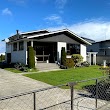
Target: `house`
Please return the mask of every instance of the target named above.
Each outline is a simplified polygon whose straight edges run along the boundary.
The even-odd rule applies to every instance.
[[[73,54],[81,54],[83,56],[83,60],[86,61],[86,47],[87,45],[91,45],[91,43],[90,43],[74,33],[67,29],[62,29],[64,30],[52,31],[53,32],[46,30],[33,31],[29,32],[19,33],[17,29],[17,31],[16,35],[14,35],[8,38],[9,40],[10,41],[6,42],[6,61],[9,63],[13,63],[20,62],[24,64],[27,64],[27,50],[28,46],[32,46],[34,48],[37,59],[37,62],[43,62],[50,61],[48,62],[52,63],[56,61],[60,61],[61,55],[61,48],[64,47],[67,53],[68,57]]]
[[[92,45],[87,47],[87,51],[92,52],[98,52],[97,55],[97,64],[103,64],[103,62],[105,59],[107,63],[110,63],[110,40],[102,40],[104,41],[100,41],[98,42],[92,43]]]

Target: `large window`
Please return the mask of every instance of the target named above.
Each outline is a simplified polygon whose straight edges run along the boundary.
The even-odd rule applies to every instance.
[[[80,45],[78,44],[67,44],[67,54],[69,55],[76,54],[80,54]]]
[[[13,51],[17,51],[17,43],[14,43],[13,46]]]
[[[19,42],[19,50],[24,50],[24,42],[22,41],[23,42]]]

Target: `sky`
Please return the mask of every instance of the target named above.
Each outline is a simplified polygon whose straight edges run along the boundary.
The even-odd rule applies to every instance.
[[[92,39],[96,41],[98,41],[110,39],[110,0],[0,0],[0,41],[3,39],[7,38],[16,33],[16,30],[20,30],[18,31],[23,32],[29,31],[46,29],[52,31],[54,31],[67,28],[69,29],[80,36],[81,36]],[[0,53],[4,53],[5,51],[5,42],[0,42]]]

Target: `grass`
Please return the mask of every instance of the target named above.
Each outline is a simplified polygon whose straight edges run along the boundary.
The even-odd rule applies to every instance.
[[[73,82],[77,81],[84,80],[92,78],[95,78],[103,76],[102,72],[99,68],[99,66],[89,66],[91,67],[87,67],[72,69],[74,68],[60,71],[56,71],[46,72],[39,73],[35,74],[37,73],[31,74],[26,74],[25,76],[29,77],[33,79],[41,81],[52,85],[56,85],[65,84],[69,82]],[[87,82],[81,84],[81,82],[76,88],[80,89],[84,86],[87,85],[94,84],[95,81],[91,81]]]
[[[36,68],[30,69],[28,67],[28,72],[38,72],[38,70]]]
[[[16,73],[21,73],[23,72],[14,68],[4,68],[5,70],[10,71]]]
[[[23,71],[18,70],[14,68],[3,68],[6,70],[16,73],[23,73]],[[27,73],[28,72],[37,72],[39,70],[35,69],[28,69]]]

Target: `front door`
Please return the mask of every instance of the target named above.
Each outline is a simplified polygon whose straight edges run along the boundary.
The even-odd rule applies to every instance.
[[[37,46],[36,49],[36,53],[37,61],[40,62],[47,62],[48,59],[49,61],[49,56],[50,56],[48,52],[47,53],[46,50],[48,51],[47,48],[47,46]]]
[[[48,62],[53,63],[55,59],[56,53],[57,53],[56,48],[57,48],[55,43],[41,43],[43,44],[36,45],[36,53],[37,61],[40,62],[45,62],[50,61]]]

